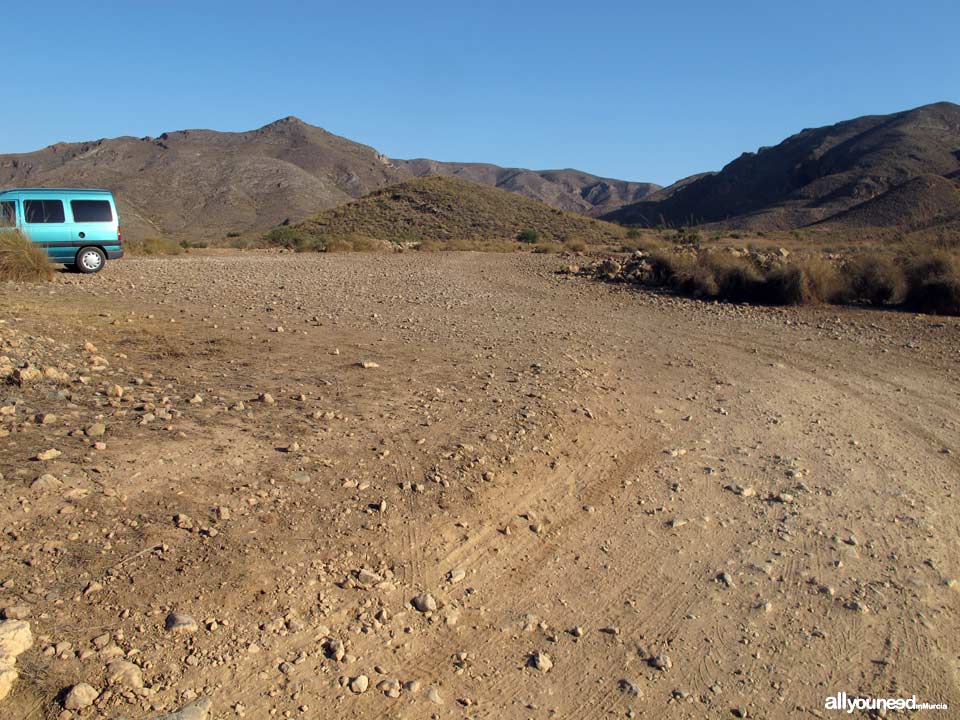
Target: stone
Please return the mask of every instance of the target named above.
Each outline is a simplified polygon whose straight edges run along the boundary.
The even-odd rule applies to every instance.
[[[337,662],[339,662],[344,658],[345,652],[345,647],[342,641],[335,638],[330,638],[325,645],[325,651],[327,656]]]
[[[536,651],[529,656],[528,666],[545,673],[550,671],[554,665],[549,654],[541,651]]]
[[[29,605],[23,604],[5,607],[2,611],[2,616],[4,620],[25,620],[31,616],[32,609]]]
[[[0,662],[13,663],[18,656],[33,646],[33,638],[29,622],[15,619],[8,619],[0,623]]]
[[[186,705],[174,712],[158,716],[152,720],[207,720],[210,711],[213,703],[207,698],[203,698]]]
[[[70,688],[64,698],[63,705],[66,710],[79,710],[91,706],[99,696],[99,692],[93,687],[86,683],[78,683]]]
[[[31,365],[28,365],[22,368],[17,368],[13,373],[13,379],[17,384],[21,386],[35,382],[42,378],[42,374],[39,369]]]
[[[31,485],[31,489],[35,491],[41,492],[59,489],[63,484],[58,478],[51,474],[46,473],[39,476]]]
[[[37,460],[42,461],[47,461],[55,459],[61,456],[62,452],[60,450],[53,448],[48,449],[39,453],[35,456]]]
[[[673,665],[669,656],[665,655],[657,655],[649,659],[649,665],[656,669],[664,671],[671,669]]]
[[[378,574],[363,567],[358,573],[357,578],[359,583],[366,585],[374,585],[382,581],[382,577]]]
[[[198,624],[196,620],[188,615],[176,612],[172,612],[166,617],[165,624],[165,629],[169,632],[180,634],[187,634],[196,632],[198,629]]]
[[[106,426],[102,423],[94,423],[87,428],[85,432],[88,437],[100,437],[104,435],[106,431]]]
[[[143,688],[143,679],[141,669],[136,665],[130,662],[123,660],[115,660],[107,665],[107,681],[109,685],[118,685],[132,689],[139,689]]]
[[[437,688],[432,687],[427,690],[427,699],[431,702],[437,705],[442,705],[444,701],[443,700]]]
[[[400,696],[401,692],[401,686],[399,681],[394,679],[385,679],[377,684],[377,689],[389,698],[396,698]]]
[[[0,701],[6,698],[12,689],[14,683],[19,676],[18,671],[11,665],[5,665],[0,662]]]
[[[348,684],[351,691],[356,694],[362,694],[369,688],[369,678],[365,675],[360,675],[353,678],[351,678]]]
[[[370,361],[361,361],[359,364],[360,367],[364,369],[376,369],[380,367],[378,363]]]
[[[434,597],[430,593],[425,593],[414,597],[411,601],[412,606],[418,611],[423,613],[436,611],[438,606]]]
[[[450,571],[449,576],[449,581],[454,584],[461,582],[466,576],[466,572],[462,569],[457,568]]]

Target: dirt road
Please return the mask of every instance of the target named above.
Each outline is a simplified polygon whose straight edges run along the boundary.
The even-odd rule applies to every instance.
[[[9,718],[151,718],[208,697],[181,717],[424,718],[829,718],[828,695],[903,696],[960,707],[960,502],[960,321],[887,312],[740,308],[658,296],[555,273],[562,259],[494,254],[286,255],[250,254],[116,262],[96,278],[62,274],[53,286],[0,286],[0,354],[10,358],[0,408],[0,607],[30,625],[34,644],[17,657],[18,678],[0,709]],[[40,376],[14,369],[29,361]]]

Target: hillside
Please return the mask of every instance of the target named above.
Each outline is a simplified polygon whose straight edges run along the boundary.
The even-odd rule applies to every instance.
[[[125,137],[78,143],[60,143],[32,153],[0,155],[0,188],[35,186],[60,186],[105,187],[115,192],[127,236],[134,239],[154,235],[218,238],[231,231],[261,231],[287,220],[297,221],[414,176],[432,173],[456,175],[532,197],[559,208],[581,212],[604,212],[637,199],[659,186],[605,179],[571,170],[539,172],[482,165],[391,160],[369,147],[333,134],[289,116],[254,131],[234,133],[187,129],[144,138]]]
[[[625,181],[599,177],[576,170],[567,169],[563,170],[534,171],[516,168],[505,168],[490,164],[438,162],[432,160],[418,159],[414,160],[392,160],[395,165],[415,176],[436,175],[452,176],[518,193],[565,210],[595,216],[610,212],[626,204],[638,201],[661,189],[657,184]]]
[[[960,220],[960,184],[950,179],[935,175],[921,175],[891,189],[877,197],[836,215],[819,224],[825,227],[837,226],[846,228],[895,227],[907,232],[925,229]]]
[[[328,210],[290,228],[295,236],[317,239],[362,236],[395,243],[408,242],[430,242],[514,240],[522,229],[536,229],[543,241],[560,242],[578,240],[587,243],[613,242],[623,237],[623,230],[617,226],[561,210],[517,194],[454,177],[427,176],[410,180],[375,192],[354,202]]]
[[[629,224],[654,225],[661,223],[675,226],[715,223],[726,227],[765,230],[783,230],[807,226],[834,217],[845,223],[841,214],[870,201],[916,177],[926,175],[949,177],[960,174],[960,106],[944,102],[886,116],[867,116],[816,129],[806,129],[775,146],[742,155],[715,174],[704,176],[663,198],[641,201],[604,215],[604,219]],[[871,225],[890,221],[881,216],[872,219],[869,207],[856,217],[856,222]]]

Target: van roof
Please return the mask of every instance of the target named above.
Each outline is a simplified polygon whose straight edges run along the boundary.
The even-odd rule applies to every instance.
[[[9,188],[5,190],[0,190],[0,194],[5,194],[11,192],[61,192],[74,193],[109,194],[112,192],[104,189],[86,188],[66,188],[44,187],[33,187],[31,188]]]

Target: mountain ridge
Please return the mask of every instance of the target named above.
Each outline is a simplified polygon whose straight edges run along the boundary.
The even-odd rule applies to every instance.
[[[868,115],[817,128],[807,128],[755,153],[744,153],[717,172],[698,178],[662,198],[655,194],[601,216],[605,219],[626,224],[707,225],[758,230],[789,230],[824,222],[921,175],[960,177],[960,106],[946,101],[887,115]]]
[[[515,192],[564,210],[601,213],[645,195],[660,186],[609,179],[574,170],[535,171],[474,163],[450,163],[427,160],[393,160],[367,145],[342,137],[290,115],[251,131],[227,132],[205,129],[183,129],[140,138],[129,136],[72,143],[56,143],[34,152],[0,155],[0,187],[45,186],[102,186],[115,191],[127,238],[154,236],[217,238],[229,232],[259,232],[283,222],[295,222],[409,178],[429,174],[462,175],[477,182]]]

